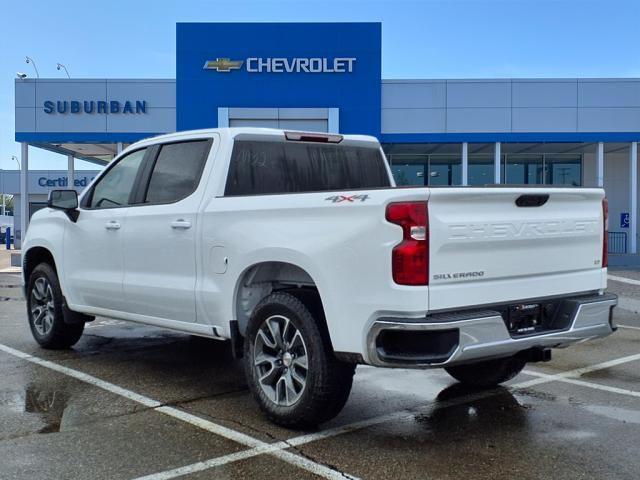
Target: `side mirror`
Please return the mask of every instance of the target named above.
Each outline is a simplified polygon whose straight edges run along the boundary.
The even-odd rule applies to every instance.
[[[76,190],[53,190],[49,192],[47,206],[50,208],[64,211],[72,222],[76,222],[79,214],[78,205],[78,196]]]

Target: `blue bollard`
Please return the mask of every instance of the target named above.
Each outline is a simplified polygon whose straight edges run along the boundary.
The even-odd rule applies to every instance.
[[[9,250],[11,249],[11,227],[7,227],[6,230],[5,234],[6,238],[5,239],[6,245],[6,249]]]

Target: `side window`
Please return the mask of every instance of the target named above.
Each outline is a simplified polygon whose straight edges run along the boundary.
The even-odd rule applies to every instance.
[[[131,192],[144,156],[146,152],[146,147],[131,153],[119,160],[99,181],[94,187],[91,197],[90,208],[111,208],[128,204]]]
[[[178,143],[174,143],[162,145],[159,152],[152,171],[144,203],[171,203],[182,199],[194,192],[197,187],[210,149],[211,140],[199,140]]]

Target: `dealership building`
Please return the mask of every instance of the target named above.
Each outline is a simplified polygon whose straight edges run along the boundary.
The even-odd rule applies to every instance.
[[[625,78],[465,79],[382,79],[381,74],[382,25],[378,23],[178,23],[177,28],[176,79],[15,79],[15,140],[21,143],[21,168],[16,209],[17,244],[27,226],[30,213],[41,206],[47,189],[59,186],[40,185],[42,176],[82,179],[73,172],[75,157],[105,166],[124,146],[146,137],[179,130],[233,126],[253,126],[373,135],[382,142],[398,185],[473,185],[500,184],[604,186],[610,203],[610,244],[613,253],[637,254],[638,145],[640,138],[640,79]],[[29,152],[36,147],[67,155],[70,172],[27,172]]]

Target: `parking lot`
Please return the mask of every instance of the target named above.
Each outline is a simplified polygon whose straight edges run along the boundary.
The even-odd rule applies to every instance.
[[[359,366],[349,402],[339,416],[317,431],[299,432],[276,427],[265,420],[249,395],[240,362],[233,360],[226,344],[139,325],[98,318],[86,328],[84,336],[72,351],[46,351],[38,348],[29,333],[18,275],[0,274],[0,479],[169,479],[240,478],[283,479],[318,478],[424,478],[435,479],[588,478],[631,479],[640,476],[640,275],[636,271],[611,271],[610,291],[622,296],[614,317],[621,328],[610,337],[555,352],[552,363],[533,364],[506,386],[482,393],[462,389],[443,371],[388,370]]]

